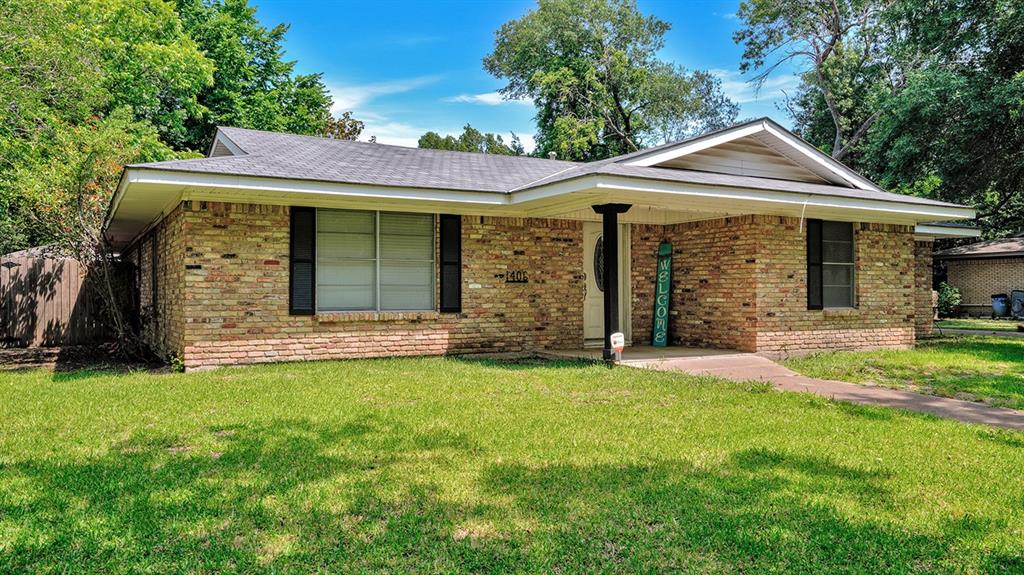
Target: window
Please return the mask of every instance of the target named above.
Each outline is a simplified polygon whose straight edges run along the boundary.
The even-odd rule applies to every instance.
[[[853,307],[855,303],[854,292],[854,270],[853,225],[847,222],[831,222],[825,221],[822,226],[822,272],[823,304],[825,308],[844,307]]]
[[[318,209],[317,214],[316,278],[318,311],[362,311],[430,310],[434,309],[434,215],[420,214]]]
[[[856,306],[855,291],[855,265],[853,224],[848,222],[838,222],[812,220],[808,222],[807,251],[808,279],[808,309],[852,307]]]

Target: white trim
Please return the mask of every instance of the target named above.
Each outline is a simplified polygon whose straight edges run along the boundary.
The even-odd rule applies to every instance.
[[[942,226],[923,224],[919,224],[915,226],[915,236],[921,239],[929,240],[939,238],[960,238],[964,237],[975,238],[981,236],[981,230],[976,228]]]
[[[277,205],[309,205],[322,207],[439,213],[443,212],[516,217],[556,217],[558,210],[589,204],[617,201],[663,207],[667,210],[684,209],[720,214],[724,205],[735,206],[736,213],[759,213],[771,215],[795,215],[805,210],[813,218],[813,210],[827,210],[824,219],[846,219],[836,211],[850,210],[849,219],[861,221],[884,221],[911,225],[921,221],[937,221],[975,218],[975,210],[969,208],[818,194],[640,179],[626,176],[590,175],[513,193],[400,187],[162,170],[149,167],[131,167],[126,169],[112,200],[104,226],[107,230],[118,212],[128,186],[145,186],[170,192],[172,196],[154,217],[157,222],[161,213],[181,200],[244,202]],[[956,234],[955,228],[941,228],[945,234]],[[974,237],[970,231],[952,237]]]
[[[176,186],[193,190],[204,188],[237,190],[261,193],[291,193],[320,194],[328,196],[347,196],[377,199],[422,200],[491,205],[509,205],[509,196],[503,192],[486,192],[355,184],[254,176],[241,176],[188,172],[162,171],[156,168],[128,168],[130,183]]]
[[[207,157],[211,157],[213,151],[218,143],[222,144],[231,152],[233,156],[242,156],[248,154],[230,139],[220,128],[218,128],[213,141],[207,153]]]
[[[648,167],[762,132],[768,133],[786,144],[814,164],[845,181],[852,187],[864,190],[882,191],[879,187],[869,181],[809,144],[795,137],[785,129],[768,119],[763,119],[758,122],[730,129],[720,133],[688,142],[683,142],[664,151],[653,153],[631,161],[624,162],[624,165]]]
[[[742,201],[754,201],[784,204],[802,208],[805,201],[808,207],[817,207],[851,209],[929,217],[935,220],[950,219],[968,219],[976,217],[975,210],[968,208],[899,202],[895,201],[830,196],[801,192],[790,192],[707,186],[693,184],[669,183],[631,179],[619,176],[600,176],[593,187],[601,189],[631,192],[642,192],[691,197],[703,197]]]
[[[776,129],[772,125],[765,123],[765,131],[783,141],[812,161],[847,181],[854,187],[864,190],[882,191],[879,187],[852,171],[814,147],[793,137],[788,131]]]
[[[683,142],[664,151],[651,154],[636,160],[624,162],[624,165],[649,167],[667,161],[726,143],[737,139],[755,134],[764,130],[764,122],[738,127],[705,138],[699,138],[688,143]]]

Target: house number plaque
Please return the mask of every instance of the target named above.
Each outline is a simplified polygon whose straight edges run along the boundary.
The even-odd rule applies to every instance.
[[[523,284],[528,283],[529,279],[528,276],[528,272],[525,270],[510,270],[504,274],[505,278],[505,283],[512,283]]]

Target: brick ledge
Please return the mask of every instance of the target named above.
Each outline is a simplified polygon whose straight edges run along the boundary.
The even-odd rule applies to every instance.
[[[434,311],[403,311],[369,312],[356,311],[354,312],[327,312],[314,315],[314,320],[320,323],[340,323],[415,320],[435,320],[442,317],[441,313]]]

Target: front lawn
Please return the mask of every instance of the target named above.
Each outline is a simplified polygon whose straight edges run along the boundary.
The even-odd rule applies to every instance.
[[[963,318],[961,319],[946,319],[935,321],[935,327],[941,329],[957,329],[970,330],[993,331],[1018,331],[1018,325],[1024,325],[1024,321]]]
[[[28,371],[1,375],[0,389],[0,572],[70,573],[285,572],[449,572],[620,573],[680,571],[706,573],[1022,573],[1024,563],[1024,435],[883,409],[839,404],[809,395],[776,393],[763,385],[744,385],[657,372],[575,363],[508,363],[438,358],[289,364],[188,374]]]
[[[1024,338],[1010,338],[975,336],[954,336],[919,342],[914,350],[896,350],[857,352],[828,352],[785,361],[785,365],[802,374],[813,377],[859,383],[868,383],[903,388],[942,396],[984,401],[992,404],[1024,409]]]

